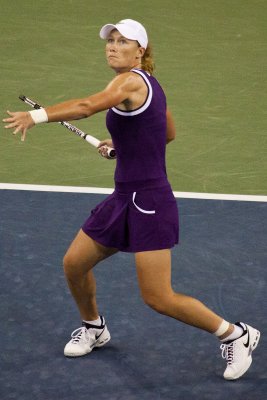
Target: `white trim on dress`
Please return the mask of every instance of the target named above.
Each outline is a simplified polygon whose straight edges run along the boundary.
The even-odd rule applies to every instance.
[[[148,214],[154,214],[157,212],[154,210],[145,210],[140,207],[136,204],[135,199],[137,192],[134,192],[132,197],[132,201],[134,205],[141,213]]]
[[[120,115],[130,117],[130,116],[134,116],[140,114],[146,110],[149,106],[152,100],[153,92],[152,86],[151,85],[148,79],[145,74],[141,71],[137,69],[132,69],[131,71],[136,73],[142,76],[144,80],[148,87],[148,95],[146,100],[144,104],[139,108],[135,110],[131,111],[124,111],[117,109],[119,108],[113,107],[111,108],[114,112]]]

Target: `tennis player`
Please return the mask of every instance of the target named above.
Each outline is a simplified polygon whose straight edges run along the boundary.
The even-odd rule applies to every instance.
[[[28,112],[8,112],[9,117],[3,120],[9,124],[5,128],[13,128],[15,134],[20,132],[24,141],[28,129],[39,123],[75,120],[88,117],[100,111],[108,110],[106,119],[107,127],[113,139],[100,142],[99,152],[105,157],[106,153],[105,144],[116,148],[117,160],[115,175],[115,191],[94,209],[71,244],[64,258],[64,268],[67,281],[80,313],[83,326],[74,331],[70,341],[65,345],[64,354],[70,357],[82,356],[91,352],[93,348],[105,345],[111,338],[104,318],[99,315],[96,302],[96,284],[92,270],[95,265],[118,251],[131,252],[135,254],[138,281],[144,302],[158,312],[195,327],[199,328],[217,336],[221,342],[222,356],[228,361],[224,375],[225,379],[232,380],[239,378],[246,372],[252,361],[252,353],[258,343],[261,332],[242,322],[232,324],[216,314],[199,301],[186,295],[174,292],[171,285],[171,248],[178,243],[178,214],[176,201],[166,175],[165,154],[166,143],[175,139],[175,130],[173,118],[167,108],[165,94],[157,80],[153,76],[153,62],[145,28],[137,21],[127,19],[115,24],[106,24],[100,31],[100,37],[106,40],[106,56],[108,65],[113,69],[116,75],[103,91],[82,99],[76,99],[42,109]]]

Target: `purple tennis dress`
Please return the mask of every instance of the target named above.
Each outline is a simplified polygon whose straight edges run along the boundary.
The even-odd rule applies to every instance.
[[[96,207],[92,210],[91,214],[82,227],[83,231],[94,240],[107,247],[112,247],[124,252],[137,252],[153,250],[168,249],[178,243],[178,213],[177,204],[167,179],[165,159],[166,135],[166,100],[165,95],[157,80],[143,70],[133,69],[132,72],[139,74],[143,79],[148,89],[147,97],[143,105],[137,109],[129,111],[123,111],[114,107],[107,112],[106,123],[116,149],[117,159],[115,174],[115,191]]]

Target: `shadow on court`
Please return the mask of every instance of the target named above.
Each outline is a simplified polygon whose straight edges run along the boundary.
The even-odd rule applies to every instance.
[[[94,205],[103,199],[103,195],[74,194],[1,190],[0,195],[1,219],[0,233],[1,267],[1,366],[0,399],[39,400],[83,400],[92,398],[114,400],[193,400],[249,399],[261,400],[266,399],[267,384],[266,359],[267,342],[264,333],[266,326],[266,228],[267,203],[200,200],[180,200],[181,244],[173,250],[173,285],[176,290],[195,296],[227,319],[244,321],[262,330],[262,339],[254,355],[254,361],[250,370],[241,380],[234,382],[224,382],[222,375],[225,365],[220,355],[219,344],[213,336],[157,314],[142,303],[137,286],[133,254],[120,253],[99,265],[95,271],[97,279],[99,308],[107,320],[112,339],[107,346],[79,359],[66,359],[63,354],[63,349],[73,330],[80,326],[79,317],[65,283],[62,267],[62,257],[74,235]]]

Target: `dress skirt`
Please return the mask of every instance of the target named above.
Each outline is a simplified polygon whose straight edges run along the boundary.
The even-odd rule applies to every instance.
[[[168,249],[178,243],[179,237],[178,210],[177,203],[167,179],[158,179],[144,182],[116,183],[114,192],[92,210],[89,217],[82,226],[82,230],[95,241],[106,247],[112,247],[124,252],[138,252],[155,250]]]

